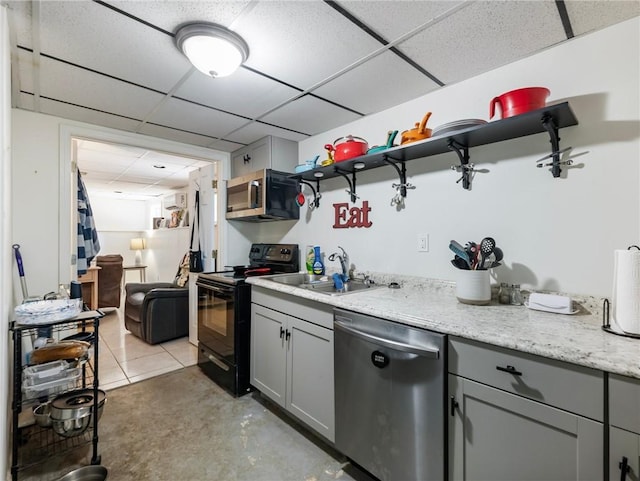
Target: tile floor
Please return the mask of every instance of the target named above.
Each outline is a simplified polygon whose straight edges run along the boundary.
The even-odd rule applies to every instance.
[[[105,316],[100,320],[99,368],[100,388],[106,390],[147,379],[188,366],[197,365],[197,347],[189,343],[186,337],[155,345],[149,345],[126,330],[121,309],[105,309]]]

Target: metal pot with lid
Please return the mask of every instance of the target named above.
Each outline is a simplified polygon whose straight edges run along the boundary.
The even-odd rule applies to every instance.
[[[366,154],[368,149],[368,144],[366,140],[360,137],[349,135],[348,136],[337,138],[332,145],[328,144],[324,148],[333,152],[333,161],[338,162],[348,160],[352,158],[358,157]]]

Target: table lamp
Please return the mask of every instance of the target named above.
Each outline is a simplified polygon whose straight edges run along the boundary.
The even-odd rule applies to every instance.
[[[135,259],[135,266],[142,266],[142,257],[141,250],[146,249],[146,239],[142,238],[134,238],[130,240],[130,250],[136,250]]]

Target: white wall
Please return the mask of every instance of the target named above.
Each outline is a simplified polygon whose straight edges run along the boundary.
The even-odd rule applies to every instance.
[[[300,160],[320,154],[325,159],[323,145],[347,133],[364,137],[373,145],[383,143],[388,129],[407,130],[428,111],[434,112],[427,126],[434,127],[460,118],[488,118],[489,101],[495,96],[513,89],[528,86],[547,86],[551,92],[549,104],[568,100],[580,124],[560,131],[561,147],[572,146],[577,166],[568,170],[566,178],[554,179],[547,169],[536,169],[536,160],[550,152],[548,135],[540,134],[470,150],[471,162],[489,172],[476,175],[471,192],[463,190],[449,166],[458,161],[454,153],[407,162],[408,180],[418,188],[408,192],[405,210],[398,211],[389,204],[395,192],[390,185],[399,180],[390,166],[358,174],[358,196],[371,204],[371,229],[333,229],[333,202],[347,202],[346,182],[340,178],[323,182],[321,207],[311,214],[303,207],[303,220],[293,226],[262,226],[262,235],[301,245],[317,243],[329,254],[341,244],[359,269],[454,280],[449,241],[454,238],[462,243],[492,235],[505,253],[505,265],[495,270],[499,281],[519,283],[530,287],[610,297],[613,274],[613,251],[640,242],[639,158],[640,154],[639,44],[640,18],[635,19],[565,43],[518,62],[437,91],[407,103],[303,141],[299,145]],[[417,253],[416,242],[418,233],[429,233],[429,253]]]
[[[10,247],[12,243],[11,224],[11,167],[10,156],[11,152],[10,117],[10,59],[9,38],[6,7],[0,4],[0,184],[1,188],[0,201],[0,251],[0,319],[2,319],[0,331],[0,345],[4,350],[4,355],[0,356],[0,392],[5,393],[4,417],[0,415],[0,461],[0,475],[6,477],[9,454],[9,431],[7,422],[10,411],[9,395],[11,388],[9,381],[9,370],[11,355],[11,345],[8,334],[8,323],[11,319],[12,308],[11,287],[11,272],[13,267]]]
[[[69,273],[63,271],[61,256],[67,251],[66,245],[60,245],[60,238],[64,238],[66,230],[63,223],[69,222],[64,206],[66,171],[70,171],[71,137],[89,138],[147,148],[219,162],[227,172],[229,167],[229,153],[116,130],[17,109],[13,109],[11,120],[13,149],[12,153],[13,209],[13,242],[21,243],[30,294],[42,293],[57,289],[59,282],[64,282]],[[17,300],[21,299],[18,278],[14,277],[14,290]]]

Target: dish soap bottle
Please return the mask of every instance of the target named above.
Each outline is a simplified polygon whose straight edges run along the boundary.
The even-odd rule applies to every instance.
[[[325,268],[321,257],[320,246],[314,246],[314,251],[313,270],[313,274],[318,275],[323,275],[325,271]]]
[[[313,274],[313,265],[315,257],[315,251],[313,246],[309,245],[306,248],[306,269],[308,274]]]

